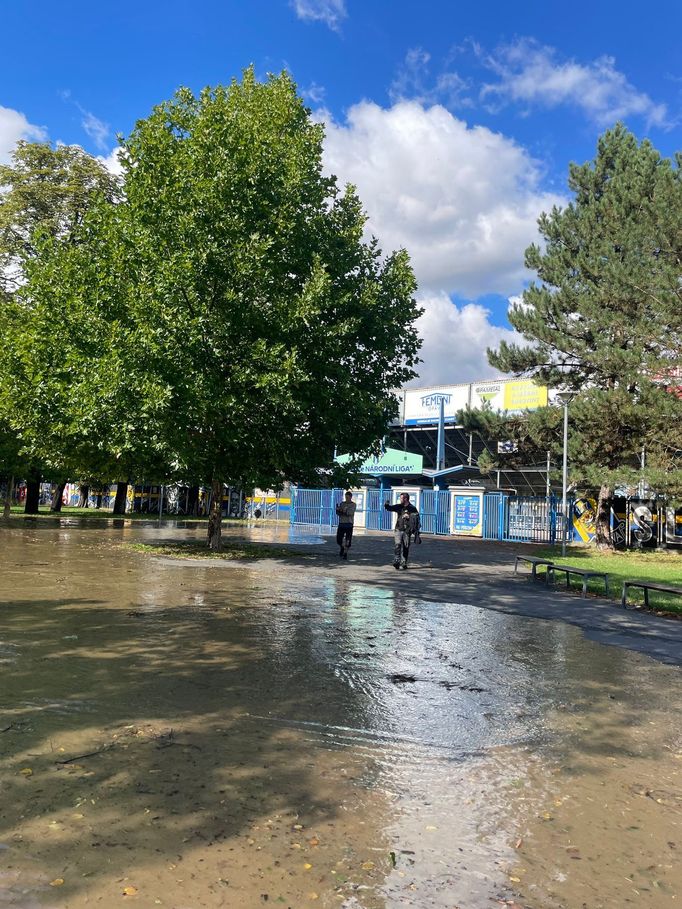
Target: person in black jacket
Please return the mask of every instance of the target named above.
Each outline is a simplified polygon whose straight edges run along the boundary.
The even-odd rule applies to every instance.
[[[395,512],[397,516],[394,531],[394,557],[393,564],[396,569],[407,569],[410,545],[413,536],[416,543],[421,543],[419,511],[409,502],[409,493],[401,493],[399,502],[392,506],[387,500],[383,505],[387,511]]]

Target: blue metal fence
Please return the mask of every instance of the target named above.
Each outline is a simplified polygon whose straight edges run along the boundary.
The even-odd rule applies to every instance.
[[[483,510],[483,538],[489,540],[501,540],[505,539],[505,525],[506,503],[508,498],[507,494],[499,492],[500,493],[488,493],[484,495]]]
[[[560,536],[557,531],[561,521],[560,505],[554,496],[546,497],[517,496],[502,492],[490,492],[483,496],[483,538],[489,540],[535,543],[555,543]],[[303,489],[294,487],[291,491],[290,520],[292,524],[307,524],[331,530],[336,526],[335,504],[343,500],[344,489]],[[451,491],[422,488],[420,510],[423,533],[449,535],[450,529]],[[388,489],[366,489],[364,501],[365,506],[364,525],[369,530],[391,531],[393,524],[393,514],[384,510],[384,501],[391,496]]]
[[[451,494],[448,490],[424,489],[421,494],[420,510],[421,528],[424,533],[429,533],[445,535],[449,534]]]
[[[365,525],[367,529],[380,530],[391,530],[394,516],[391,512],[386,511],[384,507],[384,502],[390,498],[390,490],[380,489],[368,489],[366,497],[366,514]]]
[[[335,511],[335,505],[343,499],[344,490],[340,489],[303,489],[292,486],[291,493],[290,524],[308,524],[318,526],[326,526],[331,529],[337,522]]]
[[[489,493],[484,496],[483,535],[485,539],[521,542],[554,543],[556,539],[557,519],[557,503],[554,497],[511,496],[505,493]]]

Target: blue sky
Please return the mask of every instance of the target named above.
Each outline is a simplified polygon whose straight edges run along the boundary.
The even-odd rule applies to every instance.
[[[523,269],[523,249],[535,238],[534,225],[539,211],[566,200],[567,163],[592,158],[598,134],[620,119],[668,156],[681,148],[682,85],[679,38],[682,27],[682,4],[666,1],[636,15],[614,0],[552,4],[531,0],[464,4],[446,0],[417,3],[399,0],[253,0],[189,3],[172,0],[109,8],[78,2],[3,4],[0,64],[0,158],[6,159],[18,137],[75,143],[108,159],[120,134],[182,84],[194,89],[228,80],[252,62],[259,74],[288,68],[312,108],[328,122],[327,168],[357,185],[375,231],[386,250],[404,244],[412,255],[420,286],[425,382],[465,381],[492,374],[482,351],[510,334],[505,317],[509,299],[519,294],[528,278]]]

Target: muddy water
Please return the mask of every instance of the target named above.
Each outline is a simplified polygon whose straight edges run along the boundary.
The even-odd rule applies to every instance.
[[[408,906],[471,909],[500,905],[534,908],[674,907],[681,899],[682,748],[679,671],[636,654],[587,642],[573,626],[492,613],[469,603],[424,603],[415,596],[332,576],[319,561],[189,564],[123,551],[120,542],[159,535],[155,527],[87,528],[66,524],[0,529],[0,905],[27,908],[121,905],[192,907],[322,906],[361,909]]]

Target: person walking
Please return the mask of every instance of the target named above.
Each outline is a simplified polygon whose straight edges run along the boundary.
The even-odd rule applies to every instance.
[[[348,551],[351,545],[354,525],[354,517],[356,509],[356,504],[353,500],[351,491],[346,491],[344,501],[337,504],[335,508],[336,513],[339,519],[336,540],[337,544],[340,547],[339,556],[345,560],[348,558]]]
[[[408,493],[401,493],[398,503],[391,505],[387,500],[384,504],[384,508],[388,511],[395,512],[397,516],[394,531],[394,555],[393,566],[397,569],[407,570],[410,545],[412,537],[417,543],[421,543],[420,528],[420,517],[417,508],[411,504]]]

